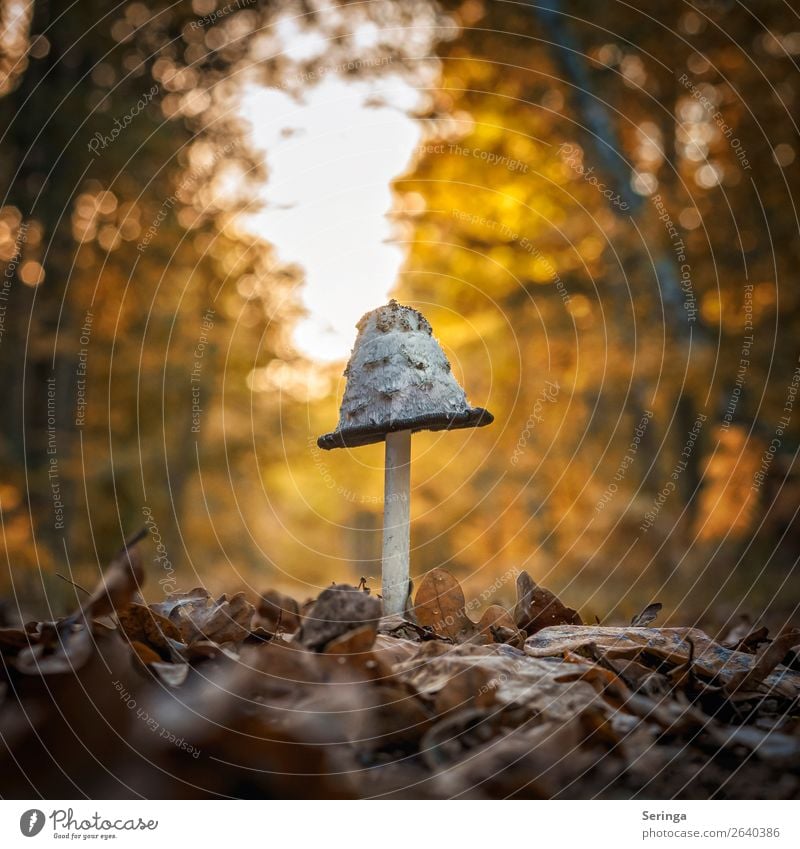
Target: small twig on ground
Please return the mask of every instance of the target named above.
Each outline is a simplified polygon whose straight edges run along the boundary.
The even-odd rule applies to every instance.
[[[90,595],[90,592],[81,585],[60,573],[56,572],[56,576],[80,590],[87,595]]]

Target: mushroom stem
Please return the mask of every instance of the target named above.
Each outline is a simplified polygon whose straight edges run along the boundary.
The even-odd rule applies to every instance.
[[[408,592],[409,577],[410,523],[410,474],[411,430],[386,433],[385,472],[385,490],[382,565],[382,591],[385,615],[402,614],[405,610]]]

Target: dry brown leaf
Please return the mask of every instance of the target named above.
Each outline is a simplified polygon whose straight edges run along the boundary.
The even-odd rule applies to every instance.
[[[74,672],[86,664],[92,654],[94,645],[91,632],[87,625],[61,627],[57,629],[49,624],[46,634],[42,635],[38,643],[21,650],[15,659],[15,667],[22,673],[28,675],[48,675]]]
[[[438,795],[445,798],[482,798],[491,799],[510,798],[551,798],[560,785],[567,785],[590,769],[596,758],[594,754],[580,746],[584,733],[578,718],[574,716],[564,722],[543,722],[532,728],[516,729],[468,751],[468,757],[455,757],[450,754],[461,735],[455,734],[448,729],[443,733],[437,728],[422,741],[429,755],[443,750],[447,769],[443,769],[437,777]],[[473,724],[481,725],[481,716],[473,719]],[[443,746],[437,738],[443,738],[447,745]]]
[[[680,787],[704,791],[688,784],[702,769],[704,786],[717,788],[724,780],[732,794],[746,794],[754,782],[771,780],[784,798],[797,793],[799,671],[779,665],[786,645],[800,641],[798,632],[788,632],[757,656],[727,649],[695,629],[644,628],[642,615],[630,627],[550,626],[525,639],[526,653],[503,641],[517,625],[499,605],[488,609],[470,635],[458,630],[458,641],[400,617],[378,618],[375,609],[360,610],[356,601],[370,596],[346,586],[323,592],[313,607],[312,629],[295,639],[264,631],[265,641],[218,642],[196,634],[217,628],[215,617],[237,599],[213,601],[204,590],[172,597],[151,610],[135,603],[119,614],[119,626],[109,632],[98,623],[40,623],[26,630],[0,631],[9,682],[0,717],[0,749],[11,738],[28,775],[45,790],[63,789],[24,738],[43,732],[42,748],[83,781],[101,761],[138,794],[175,793],[177,780],[218,795],[286,793],[285,772],[302,775],[295,787],[331,797],[330,777],[346,776],[355,795],[527,794],[544,773],[548,782],[535,792],[576,796],[670,794]],[[536,586],[523,586],[521,611],[536,613]],[[114,724],[107,743],[97,738],[97,710]],[[45,683],[25,679],[14,667],[15,652],[26,675],[60,672]],[[130,765],[119,743],[122,738],[142,754],[142,764]],[[128,706],[130,697],[158,724],[142,722]],[[4,760],[0,785],[14,787]],[[131,663],[143,664],[149,679],[132,674]],[[469,622],[461,593],[454,606]],[[75,738],[95,748],[81,756]],[[46,687],[54,697],[44,702],[38,696]],[[74,675],[88,646],[88,662]],[[281,770],[278,786],[268,776]],[[241,633],[247,623],[233,616]]]
[[[210,595],[204,588],[196,588],[188,592],[172,594],[163,602],[150,605],[150,609],[167,618],[177,627],[183,642],[189,645],[200,640],[209,640],[217,643],[236,642],[243,641],[251,632],[253,615],[256,609],[246,599],[243,592],[234,594],[229,600],[225,594],[213,602]]]
[[[460,710],[454,710],[440,717],[420,741],[419,745],[421,758],[435,772],[440,770],[447,771],[451,765],[489,740],[497,733],[497,715],[486,709],[470,707],[466,707]]]
[[[719,642],[724,646],[734,650],[756,653],[761,644],[769,642],[768,629],[764,627],[754,628],[749,616],[742,614],[724,637],[720,638]]]
[[[569,672],[559,675],[554,679],[556,683],[570,683],[578,681],[588,682],[597,692],[603,696],[605,701],[617,709],[621,708],[630,694],[628,688],[620,678],[609,670],[597,665],[574,672]]]
[[[729,648],[734,648],[743,639],[753,631],[752,619],[746,614],[742,614],[737,617],[735,622],[723,636],[717,637],[717,641]]]
[[[475,633],[475,627],[466,614],[466,600],[459,583],[450,573],[443,569],[437,568],[427,573],[421,582],[415,598],[414,613],[420,625],[431,628],[436,634],[449,638],[456,642],[462,641]]]
[[[47,675],[70,672],[80,669],[92,655],[94,643],[91,631],[83,620],[99,619],[127,608],[133,595],[138,591],[144,580],[144,570],[137,544],[143,537],[146,531],[140,531],[126,543],[113,560],[90,595],[73,614],[55,623],[41,623],[38,628],[30,632],[30,644],[20,650],[15,661],[16,668],[25,675]]]
[[[374,650],[377,635],[375,623],[371,623],[346,633],[328,642],[323,648],[322,652],[313,655],[320,670],[325,670],[328,678],[340,680],[377,682],[384,686],[392,677],[392,658],[385,652]]]
[[[362,693],[362,707],[354,711],[350,718],[353,728],[353,736],[366,751],[413,751],[417,748],[420,737],[430,726],[431,722],[429,714],[422,702],[403,687],[390,682],[377,685],[371,684],[366,692]],[[365,728],[370,729],[368,737],[364,733]]]
[[[181,641],[181,632],[175,624],[154,609],[141,604],[132,603],[124,610],[117,613],[117,620],[122,630],[129,640],[148,643],[153,646],[164,649],[169,647],[168,640]]]
[[[506,609],[499,605],[493,604],[486,608],[476,626],[478,633],[486,636],[497,642],[509,642],[518,632],[512,616]],[[508,639],[498,639],[498,636],[505,636],[508,635]]]
[[[255,625],[246,639],[247,642],[259,643],[260,642],[268,642],[275,637],[275,633],[268,630],[260,625]]]
[[[732,681],[737,674],[749,672],[754,664],[754,656],[726,649],[697,628],[643,628],[600,626],[573,626],[563,625],[547,628],[526,639],[525,653],[534,657],[557,657],[568,651],[585,651],[593,646],[612,662],[618,658],[635,659],[643,653],[675,665],[686,664],[690,658],[691,646],[687,638],[695,644],[694,671],[710,678],[717,677],[726,682]],[[783,668],[780,672],[772,671],[764,680],[765,685],[776,686],[782,682],[800,694],[800,673]]]
[[[238,648],[238,644],[228,643],[222,645],[213,641],[200,639],[188,645],[181,644],[180,650],[177,654],[178,661],[187,661],[191,663],[201,660],[218,657],[222,655],[236,661],[239,657]]]
[[[765,626],[748,632],[737,641],[730,643],[725,640],[722,644],[727,647],[737,651],[741,651],[756,654],[760,645],[771,642],[768,636],[768,630]]]
[[[177,687],[184,683],[188,675],[189,667],[188,663],[182,662],[173,663],[165,662],[150,646],[134,640],[130,645],[139,660],[157,679],[171,687]]]
[[[790,648],[800,643],[800,631],[792,628],[786,628],[773,641],[762,648],[755,656],[749,669],[735,674],[727,684],[730,691],[742,690],[746,691],[756,689],[773,671],[780,663]],[[796,695],[800,696],[800,689]]]
[[[324,646],[325,654],[348,655],[355,655],[371,651],[377,636],[377,623],[369,623],[333,639]]]
[[[82,602],[79,608],[67,621],[73,622],[82,617],[89,619],[97,618],[124,610],[129,605],[134,594],[139,591],[144,581],[145,575],[141,555],[136,544],[146,535],[146,530],[142,530],[129,540],[114,558],[87,600]]]
[[[495,703],[495,690],[497,686],[497,682],[490,671],[479,666],[466,666],[449,680],[446,686],[437,692],[434,699],[434,712],[438,718],[454,711],[466,708],[486,709]]]
[[[431,640],[447,640],[443,637],[413,621],[407,619],[404,614],[393,614],[381,617],[378,627],[379,634],[420,642]],[[412,610],[408,615],[414,615]]]
[[[197,587],[185,592],[172,593],[163,601],[148,605],[150,609],[174,622],[180,619],[179,612],[181,608],[202,607],[207,606],[211,598],[210,594],[204,587]]]
[[[394,664],[403,662],[415,656],[421,645],[417,642],[403,638],[389,637],[379,633],[372,648],[372,652],[379,661],[391,668]]]
[[[582,620],[576,611],[563,605],[559,599],[551,592],[543,587],[539,587],[526,571],[522,571],[517,577],[517,602],[514,612],[515,623],[519,629],[531,635],[546,627],[563,624],[578,625],[582,624]]]
[[[332,640],[350,631],[369,625],[376,629],[382,613],[382,604],[377,598],[367,594],[353,586],[342,584],[330,587],[323,591],[304,617],[302,625],[296,636],[298,643],[312,650],[320,651]]]
[[[527,716],[541,714],[546,717],[563,720],[597,699],[596,693],[588,683],[581,682],[565,684],[554,680],[566,671],[561,664],[536,659],[503,645],[479,646],[467,643],[453,646],[441,642],[424,643],[413,658],[394,667],[395,675],[408,683],[418,692],[426,696],[433,696],[448,686],[451,680],[468,668],[478,668],[487,674],[494,700],[503,705],[521,707]],[[591,663],[583,660],[584,668],[591,668]],[[577,664],[568,669],[575,671]]]
[[[93,638],[89,627],[80,620],[96,619],[126,608],[144,580],[144,572],[140,555],[135,545],[143,538],[143,532],[138,532],[118,553],[87,600],[71,615],[55,623],[41,623],[37,626],[26,626],[25,630],[9,629],[4,632],[4,640],[12,654],[18,649],[15,664],[17,669],[25,675],[46,675],[70,672],[81,668],[93,653]]]
[[[159,680],[171,687],[177,687],[181,685],[186,681],[190,668],[188,664],[157,662],[149,663],[149,669],[153,671]]]
[[[784,769],[795,769],[800,758],[800,741],[797,737],[773,731],[766,733],[751,726],[726,727],[710,722],[704,731],[717,746],[730,749],[741,747],[762,760],[773,763]]]
[[[295,633],[300,626],[301,622],[298,603],[295,599],[276,590],[270,589],[261,594],[257,610],[265,628],[273,633],[280,629],[286,633]]]
[[[658,673],[649,667],[634,660],[606,658],[606,662],[626,684],[632,691],[640,691],[648,695],[663,695],[668,690],[669,682],[665,676]]]
[[[130,644],[133,651],[139,660],[145,665],[149,664],[162,662],[162,658],[149,646],[141,642],[133,640]]]
[[[662,603],[657,602],[647,606],[642,612],[633,617],[631,624],[632,627],[646,627],[656,619],[663,607]]]
[[[38,640],[38,636],[32,636],[31,632],[21,628],[0,628],[0,653],[7,655],[13,655],[17,653],[22,649],[28,647],[32,641]]]

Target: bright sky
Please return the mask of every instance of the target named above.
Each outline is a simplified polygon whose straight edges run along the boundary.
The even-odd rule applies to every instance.
[[[386,243],[392,233],[386,215],[392,208],[391,180],[405,170],[420,140],[421,126],[404,111],[415,104],[420,93],[399,76],[387,75],[370,80],[346,81],[332,74],[307,91],[301,104],[279,88],[254,88],[245,95],[243,113],[252,123],[254,143],[265,150],[269,177],[263,191],[267,209],[250,219],[248,226],[275,245],[281,260],[300,264],[307,275],[301,298],[310,315],[297,328],[295,341],[301,352],[317,360],[336,360],[348,357],[355,337],[354,325],[363,313],[385,302],[405,255],[402,247]],[[379,95],[381,105],[367,105]]]

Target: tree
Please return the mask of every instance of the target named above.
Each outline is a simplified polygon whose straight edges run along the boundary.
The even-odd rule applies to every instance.
[[[0,357],[11,390],[0,452],[11,473],[5,484],[3,511],[12,567],[28,564],[69,573],[92,559],[102,561],[145,517],[163,548],[156,557],[172,581],[187,549],[180,526],[199,506],[187,501],[202,462],[205,485],[220,490],[251,440],[234,412],[251,407],[246,377],[253,364],[268,362],[281,324],[275,305],[297,273],[276,263],[267,246],[241,233],[230,222],[248,200],[242,184],[264,173],[249,149],[241,120],[232,112],[225,76],[245,50],[244,44],[219,46],[223,25],[197,15],[189,2],[152,10],[141,3],[94,3],[91,14],[37,1],[30,23],[30,36],[1,102],[4,156],[0,175],[7,269],[7,319]],[[196,545],[213,547],[218,530],[207,522],[192,525]],[[255,26],[260,13],[246,9],[228,14],[224,25]],[[224,387],[228,412],[227,457],[219,451]],[[233,337],[239,350],[259,351],[258,356],[224,356]],[[247,295],[236,288],[247,279]]]
[[[415,211],[412,250],[400,287],[402,294],[428,308],[433,322],[450,344],[475,402],[495,410],[500,425],[490,446],[482,438],[436,448],[436,471],[424,488],[440,506],[421,549],[433,548],[432,559],[499,571],[530,562],[545,580],[565,583],[617,569],[663,594],[678,569],[692,574],[716,555],[729,571],[741,553],[743,531],[772,526],[770,501],[750,489],[743,503],[740,467],[750,469],[765,447],[755,431],[775,432],[796,363],[794,302],[778,303],[777,292],[796,259],[796,220],[790,200],[797,170],[786,167],[794,152],[785,130],[792,125],[785,103],[791,82],[778,93],[771,84],[792,63],[791,21],[777,5],[761,14],[721,4],[699,10],[652,4],[638,11],[624,4],[495,4],[447,3],[464,28],[457,39],[440,46],[444,74],[428,115],[429,142],[413,173],[396,184]],[[797,444],[798,420],[792,416],[780,443],[788,460]],[[768,560],[775,540],[767,531],[747,556]],[[751,344],[744,391],[735,390],[742,349]],[[772,569],[786,569],[796,546],[786,538]],[[734,428],[745,435],[734,453],[719,442]],[[709,534],[711,515],[728,516]],[[774,252],[777,235],[792,248]],[[459,479],[451,481],[456,455]]]

